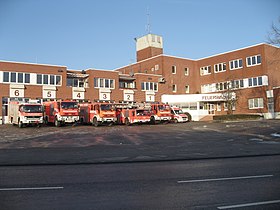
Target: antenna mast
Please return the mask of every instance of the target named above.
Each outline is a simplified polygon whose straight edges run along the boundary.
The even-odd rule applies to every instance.
[[[149,7],[147,7],[147,21],[146,30],[148,34],[151,34],[151,29],[150,18]]]

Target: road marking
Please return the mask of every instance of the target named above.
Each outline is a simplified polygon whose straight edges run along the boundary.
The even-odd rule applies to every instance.
[[[22,191],[26,190],[24,191],[31,190],[57,190],[64,189],[64,187],[28,187],[24,188],[0,188],[0,191]]]
[[[253,203],[239,204],[235,205],[227,206],[216,207],[219,209],[225,209],[240,208],[253,206],[264,205],[273,204],[280,203],[280,200],[274,200],[272,201],[257,202]]]
[[[234,177],[222,178],[208,179],[192,180],[187,180],[177,181],[178,184],[183,183],[190,183],[205,182],[222,181],[234,180],[251,179],[264,178],[273,177],[273,175],[259,175],[255,176],[248,176]]]

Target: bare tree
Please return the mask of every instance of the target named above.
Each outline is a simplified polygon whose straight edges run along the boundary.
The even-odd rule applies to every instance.
[[[279,48],[280,46],[280,18],[279,16],[278,21],[275,25],[275,23],[272,23],[271,30],[268,35],[267,42],[267,43],[278,46]]]

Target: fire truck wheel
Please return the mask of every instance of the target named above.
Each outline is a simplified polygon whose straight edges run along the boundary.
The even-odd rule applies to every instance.
[[[94,117],[93,120],[93,124],[96,128],[99,124],[96,117]]]
[[[44,119],[44,123],[45,125],[49,124],[48,119],[48,117],[45,117]]]
[[[129,126],[130,125],[131,125],[128,118],[125,118],[125,125]]]
[[[150,123],[154,125],[156,124],[155,118],[152,116],[150,119]]]
[[[174,119],[174,123],[178,123],[178,119]]]
[[[23,125],[22,121],[18,120],[18,127],[21,128],[23,127]]]
[[[61,126],[61,122],[56,119],[58,118],[55,118],[55,125],[56,127],[60,127]]]

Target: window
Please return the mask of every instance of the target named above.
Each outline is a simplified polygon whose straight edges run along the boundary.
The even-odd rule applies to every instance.
[[[211,66],[209,65],[210,66],[205,66],[200,68],[200,74],[201,76],[211,74]]]
[[[189,68],[185,68],[184,71],[184,75],[187,76],[189,75]]]
[[[3,82],[9,82],[9,72],[3,72]]]
[[[215,64],[214,67],[214,71],[215,73],[222,72],[226,71],[226,63],[218,63],[220,64]]]
[[[172,87],[172,91],[174,92],[178,91],[177,90],[176,84],[173,84]]]
[[[18,73],[18,78],[17,82],[19,83],[23,83],[23,73]]]
[[[263,78],[264,77],[255,77],[253,78],[249,78],[248,81],[249,87],[253,87],[260,86],[264,85]]]
[[[150,91],[158,91],[158,84],[153,82],[142,82],[141,85],[141,90]]]
[[[110,79],[100,78],[94,78],[94,87],[97,88],[105,88],[103,87],[107,88],[114,89],[114,80]]]
[[[263,99],[264,98],[252,98],[254,99],[249,99],[248,102],[249,109],[255,109],[264,108]]]
[[[190,88],[189,85],[186,85],[185,88],[185,93],[189,93],[190,92]]]
[[[256,56],[247,57],[247,67],[258,65],[262,64],[261,63],[261,55],[254,55]]]
[[[50,75],[50,85],[55,85],[55,76],[54,75]]]
[[[234,60],[230,61],[230,70],[233,70],[243,68],[243,63],[242,59],[236,59],[238,60]]]
[[[57,74],[56,79],[56,85],[61,85],[61,76],[58,76]]]
[[[172,74],[176,74],[176,66],[174,64],[172,67]]]
[[[43,84],[44,84],[48,85],[49,83],[49,79],[48,75],[43,75]]]
[[[42,84],[42,75],[41,74],[37,74],[37,84]]]
[[[11,81],[9,82],[16,82],[16,73],[15,72],[11,72]]]
[[[30,74],[29,73],[25,73],[25,77],[24,75],[25,79],[24,78],[25,82],[24,80],[25,83],[30,83]]]
[[[159,64],[155,65],[155,71],[159,70],[159,65],[157,65]]]

